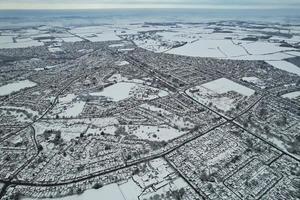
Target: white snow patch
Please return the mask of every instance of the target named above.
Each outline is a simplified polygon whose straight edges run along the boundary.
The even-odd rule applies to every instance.
[[[294,99],[299,97],[300,95],[300,91],[295,91],[297,92],[293,92],[282,95],[282,97],[290,99]]]
[[[119,187],[115,182],[114,184],[110,184],[103,187],[99,189],[95,190],[96,189],[91,189],[84,192],[83,194],[79,195],[74,195],[65,197],[57,198],[46,198],[43,200],[95,200],[99,199],[112,200],[127,200],[125,199],[124,199]],[[35,200],[38,198],[22,198],[22,200]]]
[[[289,62],[285,61],[265,61],[269,64],[276,68],[292,73],[297,74],[299,77],[300,75],[300,68],[293,64]]]
[[[22,80],[24,81],[16,81],[16,82],[1,86],[0,89],[0,96],[8,95],[14,92],[16,92],[26,88],[28,88],[36,86],[37,84],[31,81],[27,80]]]
[[[125,61],[118,61],[114,63],[118,66],[124,66],[130,64],[129,62]]]
[[[234,82],[228,79],[225,78],[221,78],[204,84],[201,86],[204,87],[217,93],[222,94],[226,93],[230,91],[234,91],[239,93],[245,96],[249,96],[253,95],[255,91],[251,89]]]
[[[176,138],[186,133],[185,131],[181,131],[165,125],[157,126],[137,125],[132,125],[130,126],[126,126],[126,131],[129,133],[136,135],[138,138],[146,140],[155,141],[168,141],[172,139]]]
[[[149,100],[168,95],[168,92],[154,88],[135,82],[119,82],[106,88],[104,88],[104,90],[100,92],[96,92],[90,93],[90,95],[95,96],[103,96],[109,98],[113,101],[120,101],[131,97],[135,97],[139,99],[148,100]]]

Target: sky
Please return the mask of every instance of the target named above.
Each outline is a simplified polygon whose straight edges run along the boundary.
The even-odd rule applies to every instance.
[[[0,0],[0,9],[99,9],[122,8],[193,8],[232,9],[268,9],[289,8],[293,8],[300,9],[300,0]]]

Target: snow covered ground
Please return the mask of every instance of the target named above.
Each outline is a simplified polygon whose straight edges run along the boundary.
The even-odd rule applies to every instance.
[[[23,89],[33,87],[37,85],[37,84],[29,80],[25,80],[21,81],[17,81],[13,83],[5,84],[7,85],[2,85],[0,88],[0,96],[8,95],[14,92],[17,92]]]
[[[250,96],[254,94],[254,90],[248,88],[225,78],[221,78],[204,84],[202,86],[219,94],[223,94],[228,92],[230,91],[234,91],[239,93],[245,96]]]
[[[117,61],[115,64],[118,66],[122,66],[127,65],[130,63],[126,61]]]
[[[188,56],[197,57],[207,57],[228,59],[241,60],[280,60],[293,57],[294,56],[284,53],[287,51],[293,51],[297,49],[293,48],[282,47],[277,43],[260,42],[256,42],[250,43],[239,40],[217,39],[199,39],[198,41],[191,43],[185,45],[178,48],[173,48],[166,53]]]
[[[297,74],[299,77],[300,75],[300,68],[293,64],[289,62],[285,61],[268,61],[266,62],[276,68],[292,73]]]
[[[123,196],[118,185],[115,182],[114,184],[110,184],[103,187],[99,189],[95,190],[96,189],[91,189],[84,192],[83,194],[79,195],[74,195],[65,197],[57,198],[46,198],[43,200],[96,200],[100,199],[111,200],[128,200],[123,197]],[[37,198],[20,198],[23,200],[35,200],[39,198]]]
[[[101,26],[88,26],[86,27],[77,27],[72,29],[71,32],[81,37],[93,42],[108,41],[117,41],[121,39],[116,35],[116,34],[113,29],[109,28],[111,27]]]
[[[58,103],[55,106],[49,113],[47,116],[53,118],[57,117],[58,116],[60,118],[65,118],[78,117],[83,110],[86,102],[79,99],[77,95],[73,94],[67,94],[67,95],[59,97],[58,99]]]
[[[41,46],[45,44],[36,40],[34,40],[30,38],[26,38],[26,40],[18,40],[16,39],[14,43],[13,38],[13,36],[1,36],[0,34],[0,49],[3,48],[3,49],[12,48],[23,48],[37,46]]]
[[[201,103],[206,104],[210,104],[210,103],[215,106],[219,109],[224,111],[228,111],[235,107],[235,105],[236,99],[229,97],[225,94],[233,91],[245,97],[248,97],[254,94],[255,91],[251,89],[234,82],[230,80],[225,78],[221,78],[195,87],[190,89],[186,91],[187,94],[193,98]]]
[[[300,95],[300,91],[295,91],[297,92],[293,92],[282,95],[283,98],[294,99],[299,97]]]
[[[166,125],[155,126],[139,125],[131,125],[125,127],[127,132],[131,134],[135,135],[139,138],[144,140],[157,141],[168,141],[172,139],[176,138],[186,133],[186,131],[181,131]]]
[[[256,77],[243,77],[242,80],[246,82],[251,83],[258,87],[263,88],[261,89],[265,88],[265,83],[260,79]]]
[[[103,96],[108,98],[112,100],[113,101],[120,101],[132,97],[139,98],[137,99],[149,100],[168,95],[168,92],[160,90],[156,88],[150,87],[139,83],[133,82],[119,82],[117,83],[112,85],[106,88],[104,88],[104,90],[100,92],[93,92],[89,94],[92,96]]]
[[[105,131],[107,133],[113,134],[113,132],[109,130],[116,130],[111,128],[119,124],[118,120],[115,118],[95,118],[90,120],[88,119],[80,119],[58,120],[52,120],[42,121],[38,122],[33,125],[36,131],[36,134],[39,135],[43,134],[46,130],[52,130],[61,131],[61,136],[65,141],[69,141],[74,138],[79,137],[81,133],[85,132],[90,133],[98,133],[98,135],[101,131]]]

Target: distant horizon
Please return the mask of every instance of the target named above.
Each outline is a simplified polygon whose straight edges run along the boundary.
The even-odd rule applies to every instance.
[[[112,7],[110,8],[0,8],[0,11],[11,11],[26,10],[30,11],[31,10],[47,10],[51,11],[60,10],[74,10],[74,11],[78,10],[78,11],[82,10],[86,11],[87,10],[164,10],[168,9],[173,10],[299,10],[299,12],[300,12],[299,8],[291,7],[285,7],[281,8],[277,7],[247,7],[249,8],[243,7],[239,7],[241,8],[235,7],[230,8],[228,7],[198,7],[194,8],[190,7],[183,8],[169,7],[147,7],[135,7],[137,8],[131,7]]]
[[[212,1],[208,0],[113,0],[115,1],[107,0],[42,0],[44,1],[36,0],[10,0],[8,3],[7,0],[0,0],[0,10],[81,10],[110,9],[300,9],[300,2],[297,0],[287,0],[283,1],[279,0],[242,0],[244,1],[236,0],[216,0]]]

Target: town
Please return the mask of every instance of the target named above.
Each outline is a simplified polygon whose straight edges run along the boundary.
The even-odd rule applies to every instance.
[[[219,22],[203,24],[155,24],[147,23],[128,25],[118,28],[108,25],[70,28],[46,26],[28,27],[20,29],[0,29],[0,38],[0,198],[4,200],[15,199],[76,199],[77,195],[84,199],[93,199],[93,195],[106,195],[107,199],[121,200],[138,199],[142,200],[155,199],[185,200],[224,199],[300,199],[300,66],[297,60],[300,56],[299,43],[292,41],[293,36],[299,39],[299,32],[280,34],[265,25],[238,22],[234,23]],[[197,54],[205,41],[214,47],[216,41],[220,42],[217,48],[210,47],[201,50],[211,54],[207,56],[185,55],[188,51]],[[238,55],[233,48],[244,48],[246,54]],[[273,46],[272,52],[264,51],[262,46]],[[228,50],[219,56],[223,46]],[[191,32],[182,37],[182,30]],[[257,49],[262,53],[250,53]],[[4,38],[13,40],[4,43]],[[251,36],[246,34],[251,29]],[[210,39],[202,39],[209,35]]]

